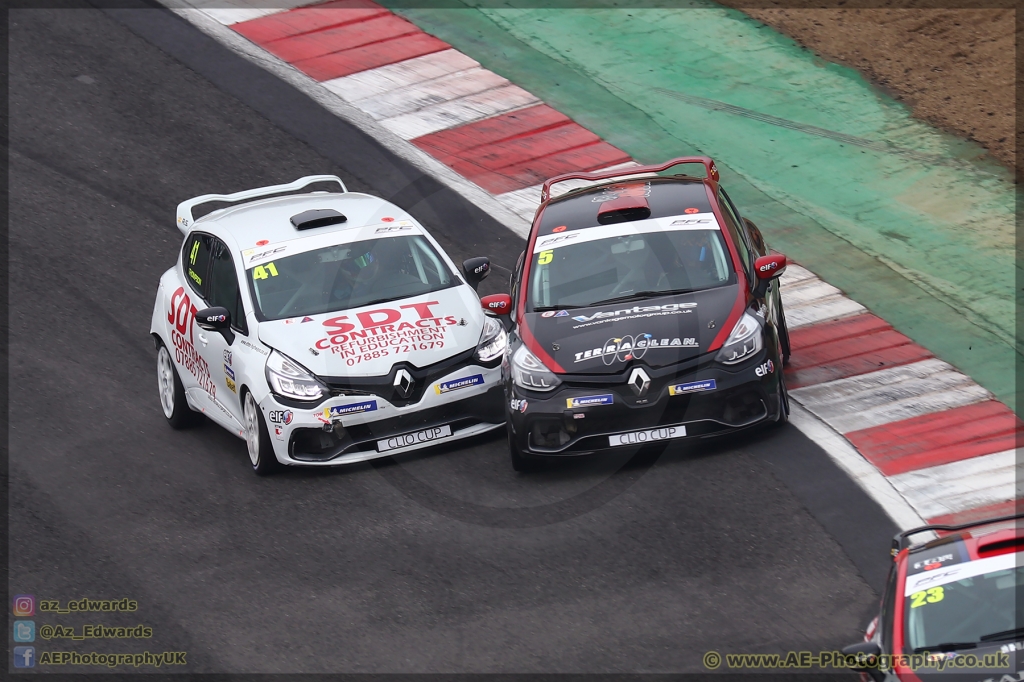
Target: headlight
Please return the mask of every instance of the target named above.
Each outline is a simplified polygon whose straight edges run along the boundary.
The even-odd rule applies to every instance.
[[[489,362],[499,357],[504,353],[507,343],[507,335],[502,325],[496,318],[486,316],[475,356],[480,362]]]
[[[286,398],[303,401],[312,401],[321,399],[324,394],[324,389],[320,382],[311,374],[295,362],[274,350],[267,361],[266,370],[266,378],[274,393]]]
[[[527,349],[525,345],[520,345],[512,357],[512,370],[513,382],[518,386],[525,389],[537,391],[548,391],[553,389],[561,383],[560,379],[543,365],[541,361]]]
[[[716,356],[716,361],[727,365],[738,363],[760,351],[763,346],[761,327],[757,319],[745,312],[734,328]]]

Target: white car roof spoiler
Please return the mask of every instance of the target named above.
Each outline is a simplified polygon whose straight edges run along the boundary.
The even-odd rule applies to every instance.
[[[218,194],[209,194],[196,197],[180,203],[177,208],[176,219],[177,227],[183,234],[187,234],[191,225],[195,222],[192,211],[196,206],[212,202],[227,202],[231,203],[262,198],[282,193],[298,191],[311,184],[323,182],[334,182],[341,186],[342,193],[347,193],[347,188],[339,177],[332,175],[313,175],[303,177],[291,183],[257,188],[226,195]]]

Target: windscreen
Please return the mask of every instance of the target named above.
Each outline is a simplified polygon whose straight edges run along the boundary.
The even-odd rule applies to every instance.
[[[735,281],[732,265],[724,241],[712,214],[707,213],[582,229],[538,238],[530,270],[529,304],[533,311],[583,307],[614,301],[690,292],[722,286]]]
[[[350,309],[420,295],[454,286],[458,281],[428,241],[419,235],[373,239],[328,246],[262,262],[246,271],[258,315],[263,319],[272,320]]]
[[[1022,634],[1016,629],[1024,627],[1024,614],[1017,590],[1024,589],[1024,566],[1020,565],[1021,555],[1007,554],[948,567],[939,568],[931,572],[908,577],[904,608],[907,653],[937,650],[938,644],[945,648],[970,649],[987,642],[1019,640]]]

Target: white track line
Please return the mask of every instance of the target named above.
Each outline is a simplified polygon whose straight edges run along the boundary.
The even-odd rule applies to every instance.
[[[790,263],[780,278],[780,283],[784,288],[797,285],[802,282],[811,278],[818,279],[814,274],[805,268],[796,264]]]
[[[338,94],[348,102],[353,103],[363,99],[382,95],[400,88],[480,67],[479,63],[455,49],[448,49],[322,82],[323,86]]]
[[[538,104],[540,100],[530,93],[510,83],[501,86],[423,108],[414,112],[382,120],[383,125],[403,139],[409,140],[432,133]]]
[[[1018,459],[1018,452],[1013,449],[1003,452],[981,456],[937,466],[896,475],[889,478],[892,484],[925,519],[955,513],[1008,501],[1022,496],[1020,478],[1023,471]]]
[[[918,362],[847,378],[792,390],[790,395],[840,433],[846,433],[979,402],[992,398],[990,393],[943,361],[933,358]]]
[[[493,195],[467,180],[448,167],[375,121],[366,113],[346,102],[339,96],[294,67],[259,47],[201,10],[186,8],[177,0],[161,0],[174,12],[231,50],[288,83],[338,117],[350,123],[372,137],[392,153],[408,162],[425,174],[431,175],[458,193],[520,237],[529,230],[529,223],[496,200]]]

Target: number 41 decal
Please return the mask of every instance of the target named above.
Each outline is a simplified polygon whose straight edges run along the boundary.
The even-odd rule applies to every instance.
[[[277,276],[278,272],[274,263],[271,262],[264,265],[255,267],[252,276],[254,280],[260,280],[268,278],[268,276]]]

